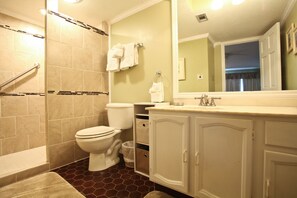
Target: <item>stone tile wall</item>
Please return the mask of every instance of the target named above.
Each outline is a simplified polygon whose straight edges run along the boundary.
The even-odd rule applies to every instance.
[[[0,156],[25,150],[45,145],[45,96],[26,95],[28,96],[0,96]],[[11,93],[29,92],[44,93],[44,48],[45,40],[28,35],[1,28],[0,29],[0,84],[34,66],[34,64],[38,62],[41,67],[37,70],[32,71],[1,89],[0,92]],[[27,31],[42,35],[44,35],[44,29],[40,27],[0,13],[0,24],[9,26],[14,29]]]
[[[55,92],[62,91],[79,91],[108,92],[108,74],[105,70],[106,64],[106,56],[108,48],[108,37],[100,35],[89,30],[80,27],[66,21],[56,16],[48,15],[46,27],[47,31],[47,89]],[[47,118],[48,128],[47,139],[50,167],[52,169],[68,164],[80,159],[87,157],[88,153],[83,152],[76,143],[75,138],[75,133],[81,129],[98,125],[107,124],[106,112],[105,107],[108,100],[108,95],[67,95],[47,94]]]

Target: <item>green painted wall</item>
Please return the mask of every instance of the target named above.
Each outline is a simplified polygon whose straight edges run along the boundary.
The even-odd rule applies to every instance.
[[[171,20],[171,4],[169,0],[165,0],[161,2],[111,25],[110,37],[112,46],[118,43],[140,42],[144,44],[144,47],[139,49],[139,65],[123,71],[112,73],[111,78],[111,102],[146,102],[150,101],[150,95],[148,92],[155,78],[156,71],[161,71],[165,92],[165,101],[172,101],[172,67]]]
[[[286,46],[285,34],[289,27],[290,27],[292,23],[295,23],[295,27],[297,24],[297,3],[295,3],[295,5],[293,9],[287,19],[282,29],[282,78],[286,79],[284,80],[283,81],[283,89],[290,90],[297,90],[297,77],[296,79],[297,71],[297,53],[296,56],[293,52],[287,53]]]
[[[186,80],[179,80],[179,92],[200,92],[209,91],[211,87],[215,86],[210,86],[209,79],[213,72],[213,69],[209,69],[209,65],[213,65],[213,51],[209,46],[209,42],[207,38],[200,39],[179,43],[179,58],[185,58],[185,66]],[[203,79],[197,80],[197,74],[203,75]]]

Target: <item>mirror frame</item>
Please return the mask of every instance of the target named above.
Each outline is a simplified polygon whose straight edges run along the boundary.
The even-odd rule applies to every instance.
[[[172,25],[172,54],[173,84],[173,99],[180,99],[185,98],[187,99],[196,97],[206,93],[211,96],[228,97],[235,99],[238,98],[243,98],[250,99],[248,98],[254,99],[258,97],[261,98],[265,98],[269,99],[271,97],[282,99],[296,99],[297,102],[297,90],[293,90],[271,91],[256,91],[234,92],[179,92],[178,83],[178,15],[177,0],[171,0]]]

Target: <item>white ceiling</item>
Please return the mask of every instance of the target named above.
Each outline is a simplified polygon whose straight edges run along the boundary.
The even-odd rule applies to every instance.
[[[243,4],[236,6],[231,5],[230,0],[223,0],[227,3],[221,10],[213,11],[209,8],[212,0],[177,0],[178,4],[179,39],[209,33],[216,42],[220,42],[261,35],[266,31],[275,23],[281,19],[287,5],[291,0],[246,0]],[[65,3],[63,0],[59,0],[59,12],[66,14],[74,18],[99,28],[102,21],[108,21],[130,10],[132,10],[155,0],[84,0],[80,3],[74,4]],[[44,26],[44,18],[40,15],[39,10],[45,7],[45,0],[0,0],[0,12],[14,16],[28,21],[37,24]],[[194,15],[206,13],[209,20],[203,23],[198,23]],[[193,1],[204,2],[197,10],[193,10],[188,3]]]
[[[58,0],[59,8],[59,12],[70,16],[76,19],[97,27],[100,26],[102,21],[108,21],[114,18],[123,13],[140,6],[153,0],[83,0],[82,2],[74,4],[65,3],[63,0]],[[45,7],[45,0],[0,0],[0,12],[25,20],[38,25],[44,26],[44,18],[39,12],[40,9]]]
[[[39,10],[45,7],[45,1],[43,0],[0,0],[0,12],[21,19],[35,24],[44,26],[44,17],[40,14]]]
[[[233,40],[261,35],[267,31],[273,24],[280,21],[288,4],[292,0],[245,0],[245,2],[239,5],[235,6],[231,4],[231,0],[224,0],[225,4],[222,9],[215,11],[210,8],[211,6],[212,0],[178,0],[178,23],[179,39],[182,39],[198,35],[209,33],[215,42],[220,42]],[[198,23],[195,16],[196,14],[206,13],[208,20],[208,22]],[[198,9],[194,10],[191,5],[191,1],[196,1],[205,2]]]

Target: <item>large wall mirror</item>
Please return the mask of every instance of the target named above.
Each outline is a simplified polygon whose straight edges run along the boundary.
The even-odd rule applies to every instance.
[[[293,0],[276,0],[272,1],[266,0],[179,0],[176,2],[177,18],[178,23],[176,29],[178,33],[176,37],[178,41],[178,49],[174,58],[175,62],[175,89],[176,93],[182,94],[202,92],[218,92],[222,93],[229,92],[253,92],[260,93],[268,91],[297,90],[297,53],[296,45],[297,17],[297,3]]]

